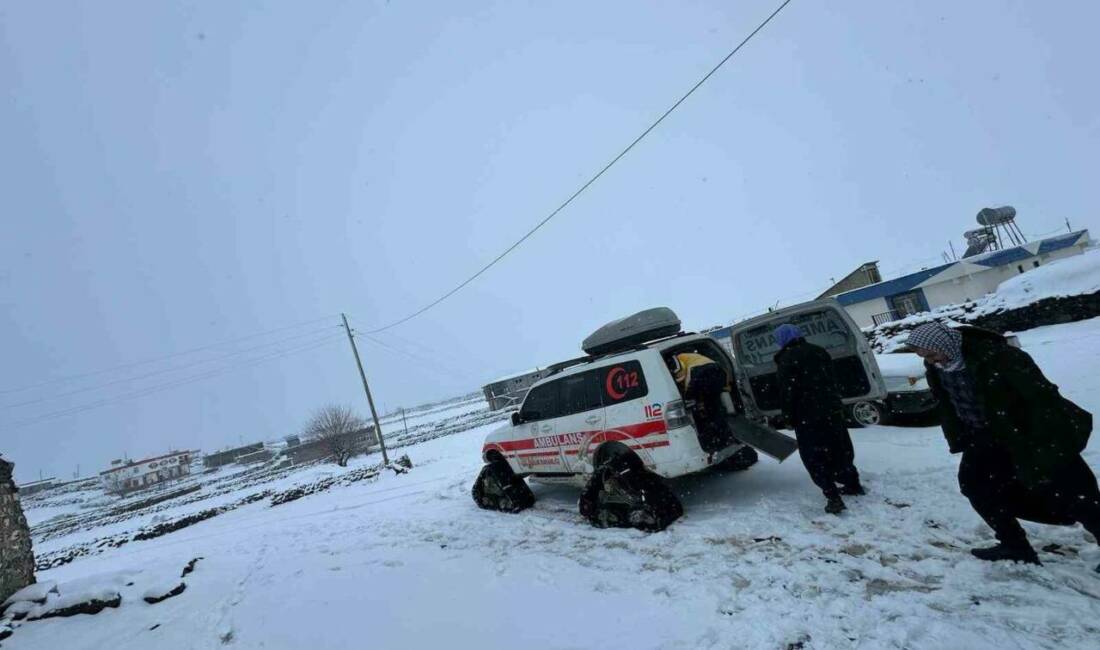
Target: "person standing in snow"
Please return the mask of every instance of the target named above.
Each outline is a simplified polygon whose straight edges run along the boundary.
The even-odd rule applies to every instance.
[[[784,324],[777,328],[775,336],[780,347],[774,358],[777,368],[777,376],[783,414],[795,431],[801,458],[812,480],[822,491],[827,501],[825,511],[831,514],[838,514],[846,508],[841,495],[865,495],[854,461],[854,449],[846,426],[840,394],[834,377],[831,358],[826,350],[805,340],[802,332],[796,325]]]
[[[974,509],[993,530],[999,543],[993,547],[972,549],[973,556],[990,561],[1004,560],[1040,564],[1018,519],[1057,525],[1080,523],[1100,541],[1100,494],[1095,476],[1081,456],[1092,429],[1092,415],[1062,396],[1027,353],[1009,345],[1002,335],[975,327],[949,328],[940,323],[929,323],[913,329],[906,346],[925,360],[929,386],[939,401],[943,431],[951,453],[962,453],[958,477],[961,492],[969,499]]]

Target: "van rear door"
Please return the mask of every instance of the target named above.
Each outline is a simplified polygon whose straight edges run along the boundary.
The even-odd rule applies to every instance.
[[[832,298],[808,302],[779,310],[740,323],[731,327],[731,338],[734,350],[734,359],[743,383],[743,396],[751,400],[764,415],[773,416],[780,414],[780,400],[774,356],[779,349],[774,333],[778,326],[787,323],[799,326],[808,341],[825,349],[832,359],[836,379],[844,404],[850,404],[862,401],[884,399],[887,392],[879,369],[867,339],[841,305]]]

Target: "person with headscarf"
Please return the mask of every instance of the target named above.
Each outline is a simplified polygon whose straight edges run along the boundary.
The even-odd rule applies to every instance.
[[[958,476],[960,489],[984,521],[992,528],[999,543],[992,547],[971,549],[976,558],[991,561],[1004,560],[1040,564],[1018,519],[1057,525],[1080,524],[1100,541],[1100,494],[1095,476],[1081,456],[1092,430],[1092,415],[1061,395],[1057,386],[1049,381],[1027,353],[1010,345],[1001,334],[974,327],[950,328],[936,321],[914,328],[905,344],[924,359],[930,391],[938,398],[943,431],[951,453],[962,453]]]
[[[840,393],[834,376],[831,357],[825,349],[806,341],[799,327],[786,323],[776,329],[775,336],[780,349],[775,355],[778,386],[784,417],[795,430],[800,456],[812,480],[822,491],[826,499],[825,511],[835,515],[847,509],[841,495],[865,495],[854,461],[854,450],[846,424]]]

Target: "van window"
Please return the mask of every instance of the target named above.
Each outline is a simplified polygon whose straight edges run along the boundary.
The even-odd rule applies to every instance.
[[[641,365],[636,359],[598,369],[599,385],[602,396],[604,406],[641,398],[648,394],[648,390]]]
[[[775,329],[785,322],[799,326],[808,341],[826,349],[836,356],[840,354],[854,354],[856,350],[856,343],[841,316],[832,310],[827,309],[795,315],[788,319],[763,324],[738,335],[736,343],[737,355],[744,366],[748,367],[772,364],[775,353],[780,349],[774,334]]]
[[[522,405],[520,414],[522,421],[536,421],[556,417],[558,412],[558,398],[560,381],[553,381],[531,389]]]
[[[591,370],[562,378],[558,381],[561,386],[560,392],[561,410],[559,416],[570,415],[596,409],[602,407],[600,383],[597,370]]]

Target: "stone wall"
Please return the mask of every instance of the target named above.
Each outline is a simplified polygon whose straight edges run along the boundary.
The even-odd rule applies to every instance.
[[[18,498],[18,492],[12,479],[12,464],[0,458],[0,603],[18,590],[34,582],[34,560],[29,529]]]

